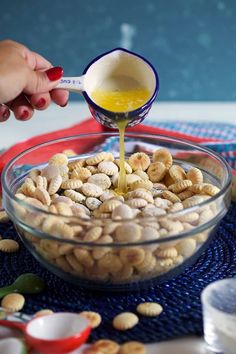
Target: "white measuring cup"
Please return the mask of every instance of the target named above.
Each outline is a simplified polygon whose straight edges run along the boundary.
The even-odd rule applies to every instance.
[[[122,48],[117,48],[100,55],[91,61],[85,69],[82,76],[76,77],[63,77],[57,87],[74,92],[81,93],[86,101],[93,116],[98,122],[108,127],[115,128],[117,127],[116,122],[125,119],[129,121],[128,126],[133,126],[141,122],[147,115],[157,95],[159,88],[159,81],[157,72],[151,63],[143,57],[135,53]],[[135,81],[142,87],[146,88],[150,94],[148,100],[140,108],[127,112],[113,112],[100,107],[91,97],[93,91],[109,82],[113,87],[111,88],[115,89],[115,84],[114,77],[123,77],[126,82]]]

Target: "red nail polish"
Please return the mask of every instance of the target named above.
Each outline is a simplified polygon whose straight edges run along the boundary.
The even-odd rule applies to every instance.
[[[24,120],[28,118],[29,116],[29,112],[26,110],[24,110],[21,115],[20,118],[20,119]]]
[[[68,101],[63,105],[59,105],[62,107],[66,107],[68,103]]]
[[[54,81],[58,80],[62,77],[63,73],[63,68],[61,67],[54,67],[50,69],[45,72],[48,77],[48,78],[50,81]]]
[[[36,104],[36,107],[39,108],[43,108],[45,106],[46,102],[47,101],[43,98],[40,98]]]
[[[2,116],[4,119],[8,119],[10,115],[10,113],[9,109],[7,109],[3,112]]]

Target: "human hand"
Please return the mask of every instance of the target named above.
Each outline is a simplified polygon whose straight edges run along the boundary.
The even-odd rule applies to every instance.
[[[10,115],[10,109],[14,114],[16,119],[25,121],[31,118],[35,109],[42,110],[46,109],[52,101],[63,107],[67,104],[69,92],[59,89],[54,90],[63,74],[63,69],[60,67],[53,67],[51,63],[37,53],[31,51],[23,45],[10,40],[0,41],[0,122],[6,121]]]

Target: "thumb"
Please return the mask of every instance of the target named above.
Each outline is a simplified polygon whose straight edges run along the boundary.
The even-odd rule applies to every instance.
[[[25,87],[24,92],[31,95],[33,94],[47,92],[51,91],[58,83],[58,82],[63,75],[63,71],[62,67],[53,67],[44,72],[40,71],[36,71],[30,70]]]

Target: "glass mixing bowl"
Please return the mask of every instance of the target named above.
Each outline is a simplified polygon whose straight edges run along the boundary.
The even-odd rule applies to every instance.
[[[183,167],[186,171],[193,167],[200,168],[204,176],[204,181],[216,185],[220,190],[216,195],[203,198],[199,204],[181,210],[160,215],[142,217],[138,215],[131,218],[116,220],[109,218],[101,219],[78,215],[69,216],[56,214],[27,203],[15,196],[16,191],[26,178],[30,170],[44,168],[52,155],[67,149],[73,149],[77,155],[69,158],[70,162],[79,158],[86,158],[100,151],[113,151],[115,157],[119,159],[119,137],[118,133],[89,134],[79,135],[46,142],[33,147],[21,153],[9,162],[2,175],[3,197],[4,207],[14,224],[18,233],[25,245],[36,259],[49,270],[65,280],[84,287],[103,290],[130,290],[137,289],[166,280],[182,272],[185,267],[193,263],[208,245],[213,236],[219,222],[227,212],[230,204],[231,182],[231,173],[228,165],[223,158],[206,148],[178,139],[162,136],[127,132],[125,139],[126,158],[134,152],[143,151],[151,155],[153,150],[162,147],[169,149],[173,157],[174,163]],[[144,237],[138,240],[134,237],[132,241],[125,241],[125,237],[119,242],[114,236],[115,230],[124,224],[134,230],[143,230]],[[101,234],[110,237],[88,242],[84,235],[93,228],[99,228]],[[159,238],[150,235],[150,228],[158,231]],[[57,227],[45,227],[53,224]]]

